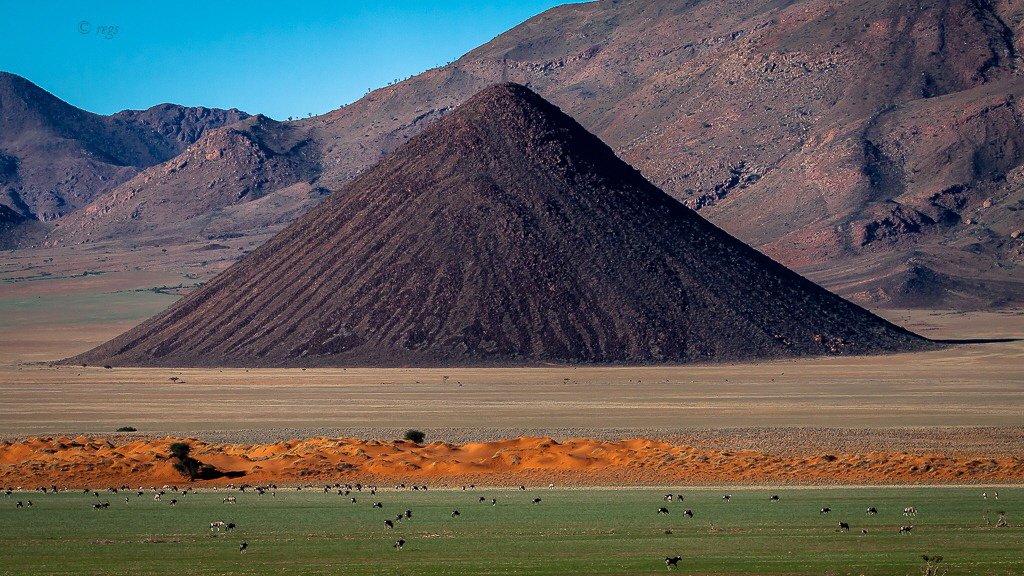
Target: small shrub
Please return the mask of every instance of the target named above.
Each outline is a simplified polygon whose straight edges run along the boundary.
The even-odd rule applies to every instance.
[[[190,444],[186,442],[176,442],[171,444],[169,448],[170,454],[173,457],[180,460],[187,458],[190,454],[191,448]]]
[[[405,440],[418,444],[422,444],[425,439],[425,433],[421,431],[413,429],[410,429],[405,432],[404,437]]]
[[[199,475],[203,465],[197,460],[189,456],[191,448],[190,444],[183,442],[175,442],[170,445],[169,449],[171,457],[177,460],[173,464],[173,468],[184,477],[190,480],[195,480]]]
[[[132,426],[124,426],[117,428],[116,432],[134,432],[138,429]]]

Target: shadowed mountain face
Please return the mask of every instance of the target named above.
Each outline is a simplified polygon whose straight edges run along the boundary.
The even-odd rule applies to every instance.
[[[1024,302],[1024,245],[1010,236],[1024,225],[1024,126],[1022,119],[1021,33],[1024,3],[968,0],[746,1],[621,0],[564,5],[534,17],[450,64],[369,94],[358,102],[320,117],[288,124],[306,132],[321,156],[319,177],[300,186],[334,191],[486,86],[505,79],[525,84],[569,113],[660,188],[746,242],[864,304],[908,306],[1001,306]],[[55,241],[74,243],[120,236],[128,219],[147,234],[162,226],[180,235],[207,236],[209,219],[168,215],[177,227],[154,221],[126,206],[60,233]],[[321,197],[280,181],[280,199],[268,183],[262,194],[285,215],[300,213]],[[206,183],[224,177],[224,198],[235,198],[251,184],[210,165],[210,174],[197,174],[191,186],[174,186],[182,196],[203,197]],[[244,214],[245,202],[235,204],[223,226],[238,232],[267,220]],[[136,192],[141,197],[164,186],[162,176]],[[930,286],[913,280],[924,276],[936,280]]]
[[[69,362],[164,366],[449,365],[557,362],[683,362],[736,360],[822,354],[863,354],[919,349],[931,344],[825,291],[732,238],[650,184],[602,143],[555,107],[521,85],[501,84],[484,90],[457,111],[433,125],[241,261],[158,316],[123,335]]]
[[[28,218],[0,203],[0,250],[14,249],[23,243],[36,243],[44,238],[47,231],[45,225],[35,220]]]
[[[70,105],[21,77],[0,71],[0,202],[30,219],[50,220],[71,212],[132,177],[142,169],[168,160],[176,156],[209,129],[239,121],[249,115],[237,110],[194,108],[165,104],[142,111],[125,111],[109,116],[96,115]]]

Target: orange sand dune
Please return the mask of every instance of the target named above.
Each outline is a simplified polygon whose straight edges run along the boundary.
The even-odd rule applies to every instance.
[[[428,484],[438,486],[470,483],[504,485],[560,483],[566,485],[756,484],[761,483],[815,484],[1016,483],[1024,481],[1024,457],[949,457],[938,454],[880,453],[854,454],[818,454],[795,458],[776,457],[762,452],[701,450],[640,438],[607,443],[582,438],[559,443],[549,438],[524,438],[456,446],[440,442],[425,445],[340,438],[313,438],[265,445],[213,444],[189,438],[193,457],[233,476],[200,482],[214,486],[235,483],[311,484],[340,482]],[[66,487],[117,485],[152,485],[182,482],[169,457],[169,445],[179,439],[139,439],[135,440],[50,437],[0,443],[0,486],[55,485]]]

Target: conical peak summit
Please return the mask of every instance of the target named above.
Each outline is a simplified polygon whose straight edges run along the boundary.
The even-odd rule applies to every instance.
[[[515,172],[525,180],[532,174],[549,183],[557,181],[587,183],[594,190],[608,185],[653,191],[665,201],[672,201],[642,177],[639,172],[616,156],[613,150],[557,107],[526,87],[515,83],[494,84],[476,94],[456,110],[426,129],[392,154],[394,159],[433,158],[437,164],[421,174],[458,172],[464,178],[499,173],[515,188]],[[371,174],[380,169],[405,168],[405,160],[392,162],[385,161],[365,174]],[[551,191],[558,192],[566,190],[555,186]]]
[[[505,119],[516,116],[531,116],[536,115],[545,116],[555,112],[564,115],[558,108],[525,86],[514,83],[508,82],[495,84],[487,87],[468,99],[457,111],[464,115],[481,116],[494,120]]]

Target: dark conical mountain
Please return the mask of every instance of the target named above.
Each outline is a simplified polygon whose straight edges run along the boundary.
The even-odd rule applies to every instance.
[[[164,312],[102,346],[68,361],[125,365],[195,366],[430,365],[560,362],[608,362],[631,363],[736,360],[822,354],[862,354],[918,349],[929,343],[818,287],[719,230],[649,183],[594,136],[528,88],[503,83],[482,91],[229,269]]]

